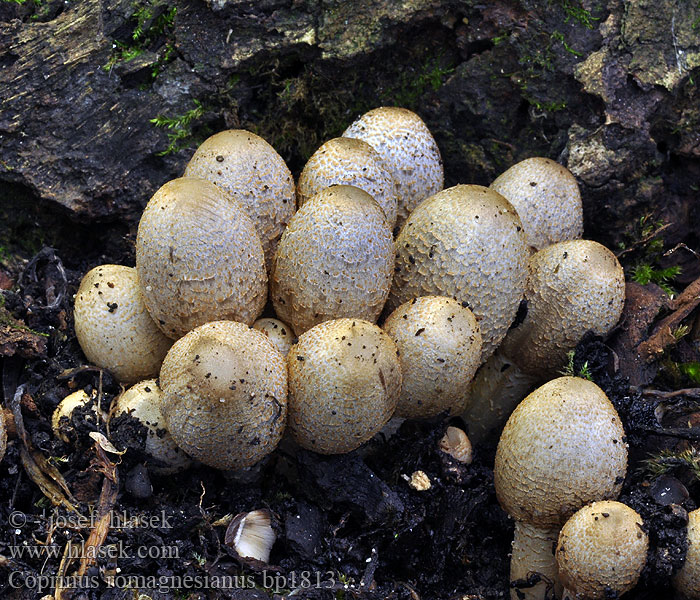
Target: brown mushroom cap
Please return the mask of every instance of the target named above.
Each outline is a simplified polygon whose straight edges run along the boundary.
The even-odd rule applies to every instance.
[[[343,137],[360,139],[366,141],[377,151],[394,177],[398,185],[398,209],[396,225],[400,227],[414,208],[424,199],[442,190],[444,183],[444,171],[438,146],[425,123],[417,114],[407,109],[396,107],[381,107],[369,111],[358,118],[343,132]]]
[[[688,528],[687,533],[688,545],[688,549],[683,566],[673,579],[673,586],[680,597],[689,600],[696,600],[700,599],[700,508],[688,513]]]
[[[128,384],[157,374],[164,357],[172,343],[159,329],[148,313],[138,282],[136,269],[118,265],[101,265],[90,270],[83,278],[75,297],[74,318],[76,336],[88,361],[113,373],[119,381]]]
[[[468,398],[467,389],[479,365],[481,353],[481,337],[476,319],[471,311],[452,298],[436,296],[424,296],[402,304],[384,322],[383,327],[398,347],[403,379],[402,389],[395,416],[410,418],[425,418],[435,416],[445,411],[454,414],[463,411]]]
[[[337,319],[323,322],[304,333],[290,351],[287,359],[289,374],[289,429],[297,443],[303,447],[324,454],[345,453],[355,449],[378,432],[391,417],[396,407],[401,387],[401,372],[396,347],[390,337],[376,325],[359,319]]]
[[[499,194],[485,187],[474,185],[458,185],[440,192],[424,201],[413,211],[398,235],[396,242],[397,249],[396,270],[387,306],[391,310],[416,297],[433,294],[456,298],[460,302],[465,302],[477,317],[482,335],[482,362],[493,352],[505,335],[515,316],[524,290],[529,254],[519,218],[514,208]]]
[[[221,469],[237,469],[251,466],[275,449],[284,431],[287,408],[287,376],[284,358],[264,334],[238,322],[228,321],[215,321],[196,328],[175,343],[165,358],[160,375],[162,394],[161,410],[168,430],[179,447],[191,456],[210,466]]]
[[[562,241],[580,238],[583,232],[583,214],[581,197],[578,185],[574,177],[568,169],[552,160],[540,157],[533,157],[515,164],[499,176],[490,187],[507,198],[516,209],[520,217],[527,236],[527,243],[536,250],[540,250],[551,244]]]
[[[270,275],[270,293],[276,314],[299,334],[316,324],[326,320],[344,317],[355,317],[375,322],[385,303],[393,275],[395,250],[392,234],[380,207],[367,193],[353,186],[333,186],[318,193],[303,205],[291,220],[280,241]]]
[[[156,380],[151,378],[138,383],[122,393],[117,399],[110,418],[110,426],[112,426],[116,417],[123,414],[128,414],[139,421],[147,430],[144,449],[145,453],[154,459],[153,463],[148,466],[153,472],[161,474],[168,474],[180,471],[189,467],[192,461],[177,445],[165,427],[165,423],[161,411],[162,392]]]
[[[271,318],[264,318],[256,320],[252,327],[257,330],[265,334],[285,358],[288,354],[289,350],[297,340],[291,327],[285,323],[277,319]]]
[[[309,159],[303,169],[298,181],[297,196],[299,208],[315,194],[332,185],[338,184],[351,185],[359,188],[370,194],[384,211],[388,225],[392,230],[396,222],[398,189],[396,181],[377,152],[367,143],[361,140],[343,137],[332,139],[324,143]]]
[[[616,411],[603,391],[596,385],[588,380],[572,377],[560,377],[541,386],[522,401],[510,417],[503,431],[497,448],[494,471],[495,488],[501,506],[517,520],[525,521],[543,528],[559,527],[570,515],[588,502],[615,497],[619,494],[626,473],[627,461],[627,447],[624,430]]]
[[[636,584],[646,561],[649,542],[640,515],[628,506],[616,501],[598,501],[581,508],[565,523],[560,532],[556,552],[559,577],[566,590],[570,600],[603,600],[610,597],[610,591],[621,595],[632,589]]]
[[[173,338],[178,338],[197,326],[218,319],[232,319],[251,325],[264,309],[267,292],[267,278],[262,247],[253,223],[239,204],[211,182],[195,178],[180,178],[165,183],[148,202],[139,224],[136,245],[136,266],[145,302],[150,314],[164,333]]]
[[[279,238],[295,210],[295,189],[292,175],[285,162],[270,144],[257,135],[245,130],[226,130],[211,136],[200,145],[190,160],[183,175],[187,177],[199,177],[215,183],[240,203],[252,220],[261,241],[268,267],[271,263]]]

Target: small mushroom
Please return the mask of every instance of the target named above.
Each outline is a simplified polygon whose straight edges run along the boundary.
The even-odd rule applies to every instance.
[[[683,566],[673,579],[673,586],[679,597],[685,600],[700,600],[700,509],[696,509],[688,513],[688,527],[687,532],[688,548]]]
[[[162,393],[161,410],[168,430],[178,446],[191,456],[210,466],[220,469],[239,469],[252,466],[275,449],[283,434],[287,411],[287,375],[284,357],[264,334],[241,323],[232,321],[215,321],[196,328],[175,343],[164,360],[160,375]]]
[[[272,526],[270,511],[266,509],[260,509],[236,515],[229,525],[225,534],[225,544],[233,548],[241,559],[251,559],[264,563],[268,563],[271,550],[276,540],[276,534]]]
[[[631,508],[617,501],[598,501],[583,507],[570,517],[561,529],[556,550],[556,558],[559,580],[564,587],[563,600],[605,600],[613,595],[620,596],[635,587],[646,561],[649,541],[640,515]]]
[[[277,319],[271,318],[260,318],[253,324],[253,328],[265,334],[285,358],[288,354],[289,350],[296,341],[292,328],[285,323]]]
[[[308,330],[291,349],[287,358],[289,374],[289,429],[296,442],[302,447],[324,454],[337,454],[350,452],[368,440],[386,424],[395,410],[401,387],[401,372],[396,345],[381,328],[365,320],[344,318],[326,321]]]
[[[603,391],[593,383],[582,378],[562,377],[544,384],[524,399],[509,418],[497,447],[494,470],[494,482],[499,503],[516,521],[510,575],[511,581],[526,580],[531,573],[538,573],[545,579],[537,586],[512,590],[511,598],[543,599],[546,589],[546,580],[557,581],[554,548],[561,527],[566,519],[587,503],[618,497],[625,476],[627,465],[627,446],[623,427],[615,409]]]
[[[464,430],[460,428],[452,426],[448,426],[446,431],[439,443],[439,449],[443,452],[451,456],[457,461],[467,465],[471,464],[473,457],[473,449],[469,438]]]
[[[550,159],[541,157],[532,157],[524,160],[512,166],[497,178],[490,187],[508,199],[517,211],[521,219],[527,238],[527,243],[535,252],[557,242],[580,238],[583,231],[583,213],[581,196],[576,180],[570,171],[563,166]]]
[[[106,416],[101,410],[97,404],[94,393],[91,397],[83,390],[79,390],[70,394],[63,399],[56,408],[53,413],[51,422],[54,435],[67,444],[71,443],[75,433],[73,422],[74,410],[89,407],[90,411],[85,414],[86,419],[92,421],[96,430],[99,420],[106,420]]]
[[[138,284],[137,272],[134,268],[109,264],[95,267],[84,276],[75,297],[74,318],[76,337],[88,361],[111,372],[120,382],[128,384],[157,374],[164,357],[173,342],[161,332],[149,314]]]

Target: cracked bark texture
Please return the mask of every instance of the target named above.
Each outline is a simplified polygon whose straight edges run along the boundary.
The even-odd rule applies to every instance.
[[[46,0],[41,5],[0,3],[0,199],[12,202],[10,190],[23,189],[41,202],[61,206],[78,221],[136,221],[151,194],[167,180],[180,175],[196,144],[211,133],[229,127],[243,127],[259,133],[277,148],[297,175],[312,152],[326,139],[339,135],[357,115],[377,105],[396,104],[418,111],[433,131],[444,157],[447,185],[463,182],[486,184],[515,161],[539,154],[567,164],[582,185],[587,235],[613,245],[634,220],[649,212],[673,222],[691,222],[700,168],[700,4],[683,0],[614,0],[607,3],[581,0],[467,2],[450,0],[87,0],[72,2]],[[176,143],[179,150],[163,155],[175,130],[157,126],[150,121],[159,115],[175,118],[191,114]],[[175,20],[155,35],[157,17],[175,6]],[[131,60],[114,60],[119,45],[141,49]],[[146,43],[133,41],[136,25],[151,32]],[[686,241],[695,234],[679,224],[671,234]],[[139,18],[139,8],[149,8],[148,19]]]

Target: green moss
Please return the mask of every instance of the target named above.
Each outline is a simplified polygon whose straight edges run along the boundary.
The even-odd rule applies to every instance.
[[[564,23],[574,22],[587,28],[588,29],[593,29],[595,22],[599,20],[599,18],[593,16],[591,12],[583,7],[580,2],[569,0],[558,0],[558,3],[564,11],[565,15],[566,15]]]
[[[194,101],[195,107],[180,115],[174,117],[170,117],[163,115],[159,115],[149,121],[154,125],[167,130],[168,147],[155,155],[159,156],[164,156],[175,153],[191,144],[193,135],[193,125],[196,120],[203,116],[205,109],[201,102],[195,99]]]
[[[674,295],[675,291],[669,283],[681,273],[681,266],[673,266],[665,268],[661,268],[655,267],[647,263],[637,264],[633,269],[631,279],[639,284],[644,285],[651,283],[657,284],[670,295]]]
[[[643,461],[641,471],[647,473],[653,478],[682,469],[690,470],[696,479],[700,479],[700,453],[694,448],[690,448],[682,451],[664,450],[652,457]]]

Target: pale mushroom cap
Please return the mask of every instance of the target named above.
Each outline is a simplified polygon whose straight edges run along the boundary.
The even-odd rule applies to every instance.
[[[397,226],[401,226],[413,209],[424,199],[442,190],[444,183],[444,171],[439,149],[427,126],[417,114],[407,109],[396,107],[381,107],[369,111],[354,121],[343,133],[343,137],[361,139],[368,143],[377,151],[398,184],[398,207]]]
[[[395,410],[401,387],[401,371],[396,347],[390,337],[376,325],[359,319],[338,319],[321,323],[300,336],[298,343],[292,347],[287,358],[289,373],[289,428],[294,438],[302,447],[324,454],[347,453],[368,440],[386,424]]]
[[[525,521],[542,528],[550,528],[560,525],[577,510],[589,502],[617,497],[625,477],[627,464],[627,445],[623,428],[617,412],[603,391],[595,384],[585,379],[570,377],[561,377],[545,384],[533,392],[520,403],[508,420],[497,447],[494,471],[495,488],[501,506],[517,520]]]
[[[237,469],[251,466],[275,449],[284,431],[287,409],[287,377],[285,359],[264,334],[241,323],[230,321],[215,321],[196,328],[175,343],[166,357],[161,370],[160,381],[163,394],[161,408],[167,428],[178,446],[191,456],[210,466],[221,469]]]
[[[384,321],[383,328],[398,347],[403,379],[402,389],[395,416],[410,418],[425,418],[435,416],[446,411],[454,415],[463,411],[468,398],[467,389],[479,365],[481,353],[481,336],[474,314],[454,299],[440,296],[424,296],[402,304]]]
[[[320,322],[340,317],[355,317],[375,322],[379,316],[387,298],[393,274],[395,250],[392,234],[380,207],[367,193],[353,186],[333,186],[320,192],[304,204],[291,220],[281,239],[270,276],[270,292],[275,312],[281,320],[290,324],[298,335]]]
[[[277,319],[271,318],[263,318],[258,320],[253,324],[253,328],[265,334],[276,347],[285,358],[292,346],[296,342],[296,338],[291,327],[285,323]]]
[[[452,426],[448,426],[444,435],[439,442],[439,449],[453,457],[456,460],[467,465],[471,464],[473,457],[473,448],[470,440],[465,431],[460,428]]]
[[[88,361],[113,373],[119,381],[128,384],[157,374],[164,357],[173,342],[162,333],[147,311],[143,296],[140,290],[136,269],[118,265],[101,265],[89,271],[83,278],[75,297],[74,318],[76,337]]]
[[[264,309],[267,293],[267,278],[262,247],[252,221],[238,203],[211,182],[195,178],[180,178],[165,183],[148,202],[139,224],[136,245],[136,266],[144,299],[150,313],[163,332],[170,337],[177,338],[198,326],[217,319],[232,319],[251,325]]]
[[[332,139],[324,143],[309,159],[302,171],[297,184],[297,195],[299,208],[315,194],[332,185],[340,184],[356,186],[372,196],[384,212],[388,225],[392,230],[396,222],[398,187],[393,175],[387,168],[378,153],[367,143],[361,140],[341,137]]]
[[[112,411],[111,420],[122,414],[128,414],[139,421],[147,430],[144,451],[155,460],[150,466],[152,471],[161,474],[168,474],[183,470],[189,467],[192,461],[177,445],[167,430],[161,411],[161,404],[162,392],[155,379],[149,379],[136,384],[120,394]]]
[[[581,508],[565,523],[560,532],[556,552],[559,577],[566,590],[573,596],[570,600],[603,600],[610,597],[607,592],[613,591],[621,595],[635,587],[646,561],[649,542],[640,515],[631,508],[617,501],[598,501]]]
[[[466,302],[478,320],[483,342],[481,361],[486,360],[504,337],[516,314],[524,290],[529,256],[520,220],[514,208],[499,194],[485,187],[474,185],[458,185],[440,192],[421,203],[413,212],[402,228],[396,240],[397,255],[394,279],[387,305],[392,310],[407,301],[420,296],[439,295],[456,298],[460,302]]]
[[[53,413],[51,422],[54,435],[66,443],[70,443],[70,439],[63,427],[61,421],[64,417],[70,421],[72,418],[74,410],[92,403],[91,409],[96,422],[102,415],[93,399],[83,390],[78,390],[65,397],[58,405]]]
[[[580,238],[583,232],[583,214],[581,197],[578,185],[574,177],[568,169],[548,158],[534,157],[522,161],[512,166],[493,181],[490,187],[508,199],[518,211],[527,236],[528,245],[539,251],[552,243]]]
[[[591,331],[598,335],[607,335],[620,319],[625,299],[625,283],[623,269],[613,253],[597,242],[585,240],[572,240],[554,244],[532,255],[528,265],[529,273],[525,290],[527,313],[523,321],[516,327],[509,330],[499,350],[526,373],[545,377],[557,374],[566,363],[567,353],[574,348],[586,332]]]
[[[279,238],[295,210],[295,189],[293,177],[284,160],[269,143],[255,134],[244,130],[226,130],[213,135],[203,142],[195,152],[185,169],[184,176],[207,179],[223,189],[241,204],[254,223],[262,245],[268,267],[271,263]]]
[[[700,508],[688,513],[688,528],[687,533],[688,545],[688,549],[683,566],[673,579],[673,585],[675,590],[679,593],[681,597],[690,600],[695,600],[700,599]]]

